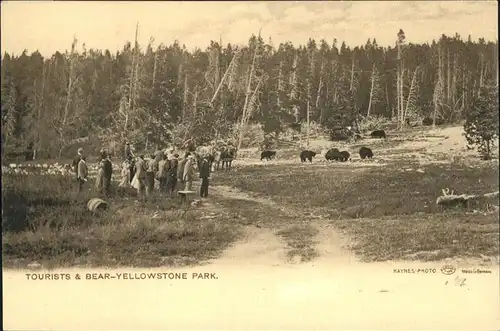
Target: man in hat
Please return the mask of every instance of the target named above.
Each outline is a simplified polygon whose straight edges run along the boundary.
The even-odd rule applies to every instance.
[[[76,180],[78,184],[78,192],[80,192],[82,188],[84,181],[81,181],[79,175],[79,164],[82,159],[83,157],[84,159],[84,149],[82,148],[78,148],[77,155],[73,160],[72,163],[73,169],[75,174]],[[85,170],[86,168],[86,163],[85,165]]]
[[[79,194],[82,191],[84,183],[87,181],[88,174],[88,170],[85,159],[85,156],[82,155],[78,163],[77,167],[77,171],[78,191]]]
[[[202,159],[201,162],[199,172],[201,180],[200,195],[200,197],[207,197],[208,195],[209,178],[210,174],[210,164],[208,158],[208,154],[204,154]]]
[[[101,156],[100,167],[100,171],[102,175],[102,188],[101,192],[106,196],[108,196],[110,192],[111,181],[112,175],[112,164],[111,162],[109,153],[105,150],[103,150]]]
[[[157,178],[159,182],[160,192],[166,192],[167,190],[167,171],[169,166],[168,162],[167,157],[168,156],[163,153],[162,154],[162,158],[158,163],[158,167]]]
[[[132,149],[130,143],[131,142],[126,141],[125,145],[124,154],[124,158],[129,161],[132,160],[134,155],[133,154]]]
[[[177,178],[179,163],[178,158],[179,154],[169,155],[169,165],[167,173],[167,192],[172,195],[175,191],[177,184]]]

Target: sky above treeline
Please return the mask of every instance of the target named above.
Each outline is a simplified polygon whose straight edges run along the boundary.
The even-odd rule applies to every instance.
[[[324,38],[330,45],[334,38],[351,46],[362,46],[369,39],[375,38],[380,46],[394,45],[399,28],[404,29],[408,42],[421,43],[439,39],[441,34],[452,36],[458,32],[465,40],[470,34],[474,41],[481,37],[489,41],[496,41],[498,33],[498,6],[495,0],[482,1],[362,1],[351,2],[347,1],[307,1],[271,2],[262,1],[246,2],[239,1],[229,2],[113,2],[109,1],[93,2],[1,1],[1,51],[18,55],[26,48],[30,53],[36,50],[47,57],[58,51],[63,52],[70,48],[74,36],[88,48],[115,51],[122,49],[126,42],[134,40],[136,23],[139,22],[139,43],[143,48],[153,36],[155,40],[153,46],[172,44],[175,39],[192,51],[196,47],[206,49],[211,40],[240,45],[247,44],[252,33],[258,34],[259,28],[265,41],[270,38],[276,47],[282,42],[291,41],[295,46],[306,44],[309,37],[318,41]]]

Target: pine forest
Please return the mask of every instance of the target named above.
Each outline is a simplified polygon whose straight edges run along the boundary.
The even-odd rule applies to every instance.
[[[309,120],[326,129],[354,125],[364,118],[377,117],[393,121],[399,129],[411,122],[428,118],[445,123],[455,123],[465,119],[472,102],[485,84],[498,85],[498,41],[473,40],[469,37],[438,35],[432,43],[414,44],[404,30],[394,31],[394,46],[380,47],[375,38],[367,40],[365,44],[353,48],[338,40],[310,40],[304,45],[294,45],[288,42],[275,45],[272,40],[257,33],[250,37],[247,46],[225,44],[221,41],[211,41],[207,48],[188,51],[179,40],[169,45],[159,44],[152,38],[146,47],[140,47],[137,40],[141,28],[137,24],[135,42],[127,42],[121,51],[112,54],[109,50],[86,49],[85,44],[76,38],[65,53],[57,52],[47,59],[36,51],[30,54],[26,51],[19,55],[3,54],[1,61],[2,150],[24,149],[30,143],[41,156],[56,158],[73,152],[70,147],[85,141],[115,146],[127,139],[144,148],[158,144],[180,144],[192,138],[198,145],[233,136],[239,145],[245,130],[237,129],[259,124],[265,134],[279,134],[299,123]]]

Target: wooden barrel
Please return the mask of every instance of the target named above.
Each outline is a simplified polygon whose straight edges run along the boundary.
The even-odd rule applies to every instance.
[[[109,204],[105,201],[99,198],[93,198],[89,200],[87,204],[88,210],[93,212],[107,209],[108,205]]]

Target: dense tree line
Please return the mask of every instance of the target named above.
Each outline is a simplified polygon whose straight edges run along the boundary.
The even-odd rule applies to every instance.
[[[85,136],[110,142],[120,142],[127,138],[146,144],[169,141],[182,142],[193,136],[199,144],[217,137],[226,137],[235,126],[243,127],[250,123],[262,123],[265,132],[280,132],[291,124],[305,121],[309,110],[310,120],[327,127],[350,125],[365,116],[381,116],[395,120],[401,128],[407,120],[426,117],[452,122],[465,119],[473,101],[487,84],[498,84],[498,42],[464,40],[458,35],[451,37],[443,35],[433,43],[415,44],[401,31],[395,31],[394,47],[380,47],[375,39],[369,39],[365,45],[349,48],[344,42],[309,39],[306,45],[295,46],[288,42],[275,46],[270,38],[267,42],[259,35],[253,35],[244,47],[212,41],[206,50],[196,49],[191,53],[177,41],[170,45],[155,46],[152,38],[144,50],[136,43],[127,42],[122,50],[115,53],[105,50],[87,49],[75,39],[70,50],[64,53],[57,52],[48,59],[37,52],[15,56],[5,53],[1,60],[2,143],[5,149],[25,147],[31,141],[37,150],[47,150],[56,155]]]

